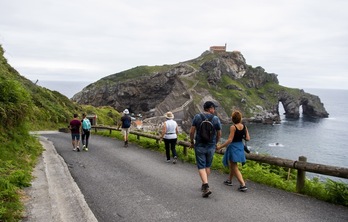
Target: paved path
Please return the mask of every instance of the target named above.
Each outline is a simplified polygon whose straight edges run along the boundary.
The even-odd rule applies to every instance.
[[[132,144],[127,148],[123,148],[123,142],[110,138],[91,135],[89,152],[73,152],[71,148],[70,135],[65,133],[41,134],[52,141],[57,151],[64,159],[78,187],[84,195],[77,195],[73,194],[65,200],[69,203],[78,199],[73,205],[85,205],[79,200],[82,196],[98,221],[102,222],[115,221],[247,221],[267,222],[272,221],[294,221],[298,222],[319,221],[348,221],[348,208],[327,203],[305,196],[286,192],[250,182],[246,183],[250,189],[245,193],[237,191],[237,186],[228,187],[221,183],[227,177],[213,170],[209,183],[213,193],[209,198],[201,198],[200,181],[195,165],[179,161],[176,165],[169,163],[165,163],[165,156],[155,151],[144,149]],[[83,215],[70,220],[60,220],[63,221],[96,221],[83,206],[76,209]],[[53,186],[66,186],[66,192],[73,188],[67,185],[74,182],[61,178]],[[49,169],[53,167],[59,169],[59,166],[46,163],[45,167]],[[51,198],[58,195],[54,192],[50,192]],[[35,216],[29,212],[29,218]],[[48,155],[56,155],[53,151]],[[87,219],[80,219],[84,215]],[[42,187],[42,191],[48,188]],[[63,201],[55,205],[63,204]],[[45,221],[43,220],[30,220],[34,221]],[[60,221],[58,220],[45,220],[49,221]],[[66,165],[62,164],[63,169]],[[35,206],[31,210],[35,210]]]

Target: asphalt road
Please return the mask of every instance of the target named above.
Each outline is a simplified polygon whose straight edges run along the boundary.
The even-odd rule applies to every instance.
[[[281,221],[299,222],[322,221],[348,222],[348,208],[331,204],[308,197],[275,189],[262,185],[247,181],[248,192],[237,192],[237,184],[231,187],[223,185],[226,176],[214,170],[208,180],[213,194],[208,198],[202,198],[200,189],[201,185],[196,166],[179,160],[177,164],[166,163],[164,154],[146,149],[130,144],[128,148],[123,148],[123,142],[112,138],[91,135],[89,148],[89,152],[73,152],[69,133],[41,134],[52,142],[58,154],[62,156],[71,174],[82,193],[89,207],[99,222],[129,221],[256,221],[260,222]],[[70,181],[60,181],[64,183]]]

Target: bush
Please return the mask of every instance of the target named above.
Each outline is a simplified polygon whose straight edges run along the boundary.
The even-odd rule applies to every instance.
[[[0,82],[0,120],[1,118],[0,124],[4,127],[14,127],[19,125],[23,123],[27,116],[31,114],[32,105],[29,93],[16,81],[10,80],[4,80]]]

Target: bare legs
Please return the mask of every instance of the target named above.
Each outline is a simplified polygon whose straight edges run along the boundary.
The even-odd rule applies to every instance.
[[[202,183],[203,184],[207,184],[208,182],[208,175],[209,177],[211,170],[210,172],[210,168],[203,168],[205,169],[200,169],[198,170]]]
[[[229,165],[230,171],[229,176],[229,180],[232,181],[232,177],[235,176],[236,176],[237,180],[238,180],[241,186],[245,186],[245,182],[242,175],[240,171],[239,172],[238,164],[231,161],[228,163],[230,163]]]
[[[72,144],[74,149],[78,147],[79,147],[80,143],[80,140],[75,140],[77,139],[73,140],[72,139]]]

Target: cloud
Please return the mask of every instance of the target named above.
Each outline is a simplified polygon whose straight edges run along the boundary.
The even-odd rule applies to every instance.
[[[146,1],[96,0],[55,1],[51,0],[14,0],[0,2],[0,43],[6,51],[5,55],[11,65],[23,75],[31,79],[55,80],[67,75],[74,79],[87,78],[92,82],[111,74],[142,65],[155,65],[172,64],[196,58],[212,45],[226,45],[229,51],[240,50],[250,65],[264,67],[267,72],[276,73],[282,85],[303,88],[314,85],[318,88],[348,88],[347,71],[348,65],[344,60],[348,55],[348,15],[345,11],[348,5],[345,0],[321,1],[284,1],[268,0],[264,1],[248,0],[238,0],[234,1],[222,0],[217,2],[192,0],[165,1],[153,0]],[[329,78],[330,74],[336,78]]]

